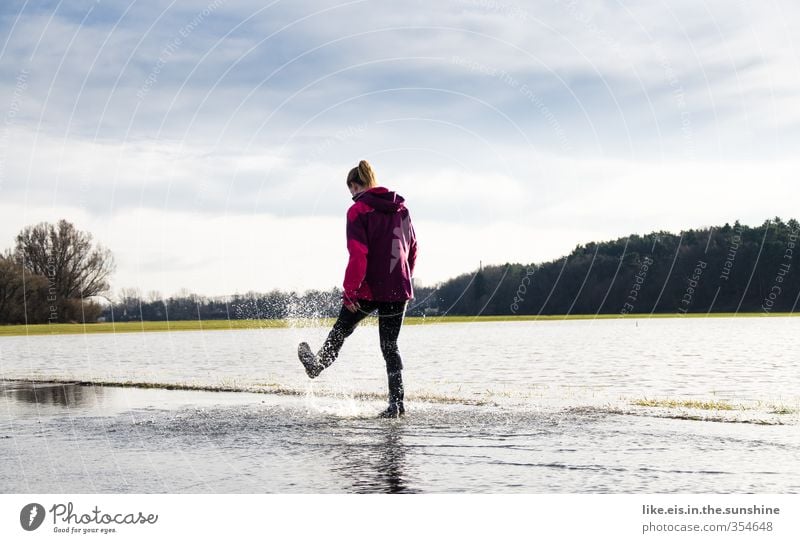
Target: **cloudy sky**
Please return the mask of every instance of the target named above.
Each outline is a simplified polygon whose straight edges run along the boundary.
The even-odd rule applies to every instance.
[[[280,289],[328,288],[340,284],[346,260],[343,217],[350,202],[344,179],[348,170],[364,157],[372,163],[381,183],[406,196],[420,241],[418,280],[427,285],[476,268],[479,263],[540,262],[560,257],[581,243],[664,229],[675,231],[736,220],[755,225],[770,217],[799,217],[800,41],[795,37],[800,8],[790,0],[759,2],[704,1],[650,2],[548,0],[529,2],[494,0],[405,1],[105,0],[35,1],[3,0],[0,11],[0,247],[11,247],[14,235],[26,224],[67,218],[114,251],[118,265],[112,286],[172,294],[183,288],[209,295]]]

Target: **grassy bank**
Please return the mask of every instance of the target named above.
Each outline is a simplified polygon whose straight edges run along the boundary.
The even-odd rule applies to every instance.
[[[329,326],[333,324],[333,319],[302,319],[288,320],[270,319],[266,320],[252,319],[235,320],[175,321],[156,321],[113,323],[71,324],[0,325],[0,336],[77,334],[94,333],[119,333],[169,331],[259,329],[266,328],[283,328],[291,326]],[[595,315],[487,316],[476,317],[458,316],[432,317],[407,317],[404,323],[410,325],[425,325],[447,323],[496,322],[583,320],[588,319],[616,319],[639,320],[654,318],[759,317],[797,316],[797,313],[776,313],[772,314],[756,313],[714,313],[707,315],[703,313],[681,315],[675,314],[631,314],[623,317],[617,314]],[[374,316],[367,321],[375,321]]]

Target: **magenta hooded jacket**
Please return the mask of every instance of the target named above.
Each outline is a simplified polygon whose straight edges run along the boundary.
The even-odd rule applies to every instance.
[[[353,196],[354,204],[348,209],[346,234],[349,257],[343,285],[343,301],[348,304],[360,299],[379,301],[403,301],[413,298],[412,278],[417,254],[416,236],[403,197],[383,187],[375,187]]]

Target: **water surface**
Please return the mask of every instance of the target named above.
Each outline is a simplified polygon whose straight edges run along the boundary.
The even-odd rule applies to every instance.
[[[316,348],[328,330],[316,328],[0,338],[0,451],[3,492],[795,492],[800,490],[799,370],[796,319],[788,318],[680,319],[512,322],[407,326],[401,333],[409,414],[403,421],[386,421],[373,418],[385,400],[385,373],[377,345],[377,328],[365,325],[347,343],[338,362],[315,381],[308,380],[295,358],[296,343],[307,339]],[[233,390],[229,392],[78,385],[86,380],[120,385],[131,382]],[[641,405],[644,399],[656,400],[656,408]]]

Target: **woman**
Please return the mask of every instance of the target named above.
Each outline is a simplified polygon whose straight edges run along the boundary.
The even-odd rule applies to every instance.
[[[404,415],[404,394],[401,370],[403,366],[397,343],[408,300],[413,297],[412,280],[417,251],[416,237],[404,199],[395,193],[377,185],[375,174],[367,161],[363,160],[347,175],[347,185],[354,201],[347,213],[347,245],[349,256],[343,286],[343,305],[337,320],[319,352],[314,354],[307,343],[299,343],[298,354],[309,377],[313,379],[334,362],[345,340],[353,331],[360,321],[374,311],[378,310],[380,344],[388,375],[389,406],[378,415],[385,418],[394,418]]]

